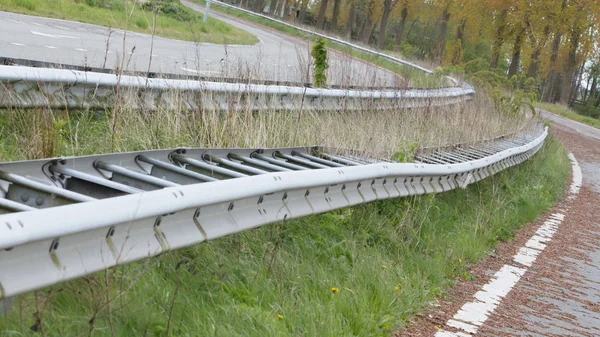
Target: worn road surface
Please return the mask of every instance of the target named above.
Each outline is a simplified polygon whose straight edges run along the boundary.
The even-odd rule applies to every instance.
[[[513,241],[501,243],[485,260],[471,267],[470,271],[475,277],[474,281],[457,280],[457,286],[426,313],[418,316],[412,324],[397,332],[396,336],[424,336],[447,337],[486,336],[570,336],[584,337],[600,336],[600,130],[539,110],[541,118],[552,121],[551,133],[562,141],[568,151],[572,153],[573,175],[566,197],[540,218],[517,232]]]
[[[583,185],[579,194],[572,202],[561,225],[549,245],[512,291],[501,304],[479,332],[480,336],[600,336],[600,130],[545,112],[542,117],[555,121],[553,126],[554,132],[574,155],[580,164],[583,175]]]
[[[204,43],[196,43],[156,37],[151,50],[151,35],[127,32],[126,46],[123,51],[123,31],[104,27],[76,22],[23,15],[5,12],[0,12],[0,56],[50,62],[96,67],[116,68],[125,52],[125,62],[127,70],[147,71],[151,53],[152,59],[149,70],[155,72],[222,77],[247,78],[297,82],[306,81],[310,47],[306,41],[285,35],[211,10],[211,16],[257,36],[261,41],[254,45],[224,45]],[[330,52],[329,84],[350,84],[368,86],[396,86],[404,84],[403,80],[390,72],[336,52]],[[184,0],[184,4],[201,12],[203,7]]]

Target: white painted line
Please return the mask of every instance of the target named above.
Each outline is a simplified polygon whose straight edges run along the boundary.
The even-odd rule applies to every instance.
[[[171,56],[167,56],[172,59],[177,59],[177,57]]]
[[[436,332],[435,337],[448,337],[469,336],[476,333],[494,311],[501,301],[512,289],[546,247],[560,224],[565,218],[565,214],[559,213],[553,213],[548,218],[525,244],[513,257],[514,265],[504,265],[481,290],[474,295],[474,300],[464,304],[461,308],[452,318],[447,321],[446,326],[459,331],[457,332],[443,330]],[[572,153],[568,155],[572,163],[573,178],[568,199],[576,198],[582,184],[582,176],[581,169]]]
[[[573,169],[573,181],[571,185],[570,190],[571,196],[568,198],[573,198],[573,194],[574,195],[578,194],[583,182],[583,180],[581,168],[576,159],[572,153],[568,153],[570,154],[568,156],[572,163]]]
[[[77,51],[83,52],[87,52],[87,50],[85,49],[80,48],[76,48]]]
[[[184,71],[198,73],[198,71],[197,70],[188,68],[180,67],[180,69]]]
[[[78,37],[65,35],[56,35],[56,37],[61,38],[74,39],[78,39]]]
[[[32,34],[41,36],[53,38],[58,39],[62,38],[73,39],[78,39],[78,38],[74,36],[62,35],[58,35],[48,34],[36,31],[30,31]]]
[[[51,49],[57,49],[57,47],[50,45],[45,45],[44,47]]]
[[[8,20],[18,24],[25,24],[23,22],[12,19],[8,19]]]
[[[455,328],[460,329],[465,331],[474,333],[477,331],[477,327],[474,326],[470,324],[454,320],[452,320],[452,319],[448,321],[447,325]]]
[[[35,31],[30,31],[32,34],[41,36],[53,38],[58,39],[58,37],[54,35]]]
[[[155,54],[150,55],[155,58],[158,58],[159,56]]]
[[[17,43],[14,42],[10,44],[13,44],[11,45],[20,46],[25,46],[25,44]]]
[[[37,26],[45,27],[45,25],[39,23],[33,22],[30,23]]]
[[[71,29],[63,26],[56,25],[55,27],[59,28],[64,30],[71,31]]]

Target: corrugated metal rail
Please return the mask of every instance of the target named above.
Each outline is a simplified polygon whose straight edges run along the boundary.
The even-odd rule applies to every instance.
[[[160,108],[182,109],[237,110],[296,110],[302,108],[308,110],[374,110],[438,106],[458,103],[469,99],[476,92],[466,83],[459,87],[451,87],[436,89],[361,90],[351,89],[318,89],[299,86],[266,85],[262,84],[213,82],[203,81],[108,74],[64,69],[38,68],[15,66],[0,66],[0,108],[112,108],[116,103],[125,108],[154,110]]]
[[[4,163],[0,163],[0,239],[0,298],[9,297],[122,264],[264,225],[381,199],[440,192],[462,187],[524,161],[537,152],[547,136],[547,128],[536,127],[512,136],[472,145],[431,150],[418,154],[414,163],[396,163],[370,158],[361,153],[335,150],[320,147],[269,149],[171,149]]]

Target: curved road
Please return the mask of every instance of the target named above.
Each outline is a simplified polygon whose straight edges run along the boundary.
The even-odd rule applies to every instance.
[[[152,57],[150,70],[156,72],[223,77],[245,78],[298,82],[306,81],[310,48],[306,41],[285,35],[211,10],[211,16],[241,29],[245,30],[258,37],[260,42],[251,46],[198,43],[155,37],[153,49],[151,49],[151,35],[127,32],[125,62],[127,70],[147,71],[151,53]],[[0,12],[0,56],[95,67],[116,68],[123,54],[123,31],[95,25],[4,12]],[[402,84],[402,79],[387,71],[332,51],[330,57],[329,84],[337,84],[373,86],[396,86]],[[185,1],[185,5],[201,12],[204,7]]]

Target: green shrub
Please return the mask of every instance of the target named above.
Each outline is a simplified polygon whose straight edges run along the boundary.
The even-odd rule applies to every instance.
[[[176,2],[172,0],[151,0],[140,5],[143,10],[152,12],[157,11],[158,13],[174,19],[180,21],[192,21],[196,19],[195,14],[186,8],[181,5],[178,1]]]
[[[482,58],[478,58],[473,60],[472,60],[465,63],[464,66],[465,73],[470,74],[472,74],[489,68],[489,61],[486,60]]]
[[[327,78],[325,72],[328,67],[327,58],[327,50],[325,47],[326,41],[325,39],[317,38],[311,52],[311,56],[313,57],[314,61],[314,86],[317,88],[322,88],[326,86]]]

